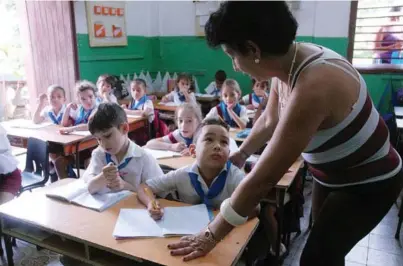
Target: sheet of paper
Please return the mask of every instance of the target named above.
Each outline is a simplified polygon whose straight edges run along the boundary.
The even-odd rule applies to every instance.
[[[251,115],[256,113],[256,110],[251,110],[247,109],[247,115]]]
[[[63,199],[69,201],[73,200],[75,198],[79,195],[88,191],[87,184],[82,180],[80,179],[78,180],[70,183],[66,185],[60,186],[53,189],[47,193],[45,194],[49,197],[53,197]]]
[[[127,114],[127,117],[130,118],[134,118],[139,119],[137,118],[142,118],[142,116],[138,115],[131,115]]]
[[[113,232],[113,236],[118,239],[127,238],[134,238],[157,237],[163,237],[161,228],[157,224],[150,216],[147,210],[143,209],[121,209]]]
[[[75,135],[84,136],[89,136],[91,135],[90,131],[74,131],[69,134]]]
[[[11,120],[7,122],[7,125],[14,128],[34,129],[44,128],[53,124],[52,122],[46,122],[38,124],[33,123],[31,120],[21,119],[14,119],[16,120]]]
[[[143,149],[145,150],[151,154],[154,158],[158,160],[159,159],[170,158],[177,157],[181,157],[181,154],[176,152],[165,150],[157,150],[146,148]]]
[[[197,205],[180,207],[168,207],[164,208],[164,214],[163,218],[156,223],[161,227],[164,236],[187,235],[197,234],[201,231],[208,225],[209,221],[209,217],[206,205],[202,204]]]
[[[177,106],[179,105],[174,102],[170,102],[162,103],[164,102],[159,102],[159,105],[172,106]]]
[[[231,138],[230,137],[229,143],[230,141],[229,145],[230,151],[231,154],[237,151],[239,151],[239,148],[235,140]]]
[[[72,200],[73,203],[101,212],[112,206],[131,194],[131,192],[129,191],[125,191],[105,193],[97,193],[92,195],[87,191],[82,194],[78,195],[77,197]]]
[[[255,163],[257,162],[260,156],[258,155],[251,155],[246,161],[246,162]]]
[[[205,26],[210,16],[211,15],[203,15],[198,17],[199,19],[199,25],[203,27]]]

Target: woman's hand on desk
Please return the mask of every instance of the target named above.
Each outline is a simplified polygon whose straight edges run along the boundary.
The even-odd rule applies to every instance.
[[[206,232],[202,232],[198,234],[191,236],[185,236],[181,238],[179,242],[170,244],[167,247],[171,250],[170,253],[173,256],[184,256],[183,260],[186,261],[192,260],[204,256],[210,252],[216,246],[217,242],[210,237],[206,236]]]

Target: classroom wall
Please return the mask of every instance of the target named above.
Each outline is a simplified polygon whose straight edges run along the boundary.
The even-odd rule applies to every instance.
[[[228,76],[238,80],[244,92],[248,92],[250,88],[250,81],[247,76],[233,71],[230,59],[220,50],[209,49],[203,38],[195,36],[195,9],[192,1],[163,1],[159,2],[147,1],[133,1],[127,2],[127,29],[129,46],[125,47],[103,48],[89,48],[88,33],[86,20],[85,3],[80,1],[75,1],[75,13],[80,71],[81,77],[95,81],[98,75],[105,72],[116,74],[124,74],[138,72],[142,70],[179,72],[184,71],[192,73],[197,77],[200,87],[204,88],[213,78],[216,70],[223,69],[227,72]],[[295,15],[299,23],[298,40],[310,42],[326,46],[345,56],[347,55],[350,1],[301,1],[299,10],[295,10]],[[378,101],[385,76],[371,75],[365,75],[374,102]]]

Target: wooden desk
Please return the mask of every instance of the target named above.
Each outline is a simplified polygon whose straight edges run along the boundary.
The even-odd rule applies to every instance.
[[[293,183],[298,173],[304,162],[300,156],[292,165],[289,169],[289,172],[285,173],[284,175],[275,186],[276,198],[277,213],[279,221],[282,221],[284,216],[284,207],[285,195],[287,191]],[[166,167],[169,169],[174,170],[195,163],[195,158],[189,156],[187,157],[177,157],[166,159],[161,159],[157,161],[163,168]],[[278,225],[277,238],[276,248],[277,254],[277,260],[279,257],[279,253],[282,233],[283,227],[283,223],[280,222]],[[286,244],[288,248],[290,239],[290,234],[284,235],[283,240]]]
[[[177,107],[178,106],[169,106],[162,104],[158,104],[161,102],[159,101],[155,101],[153,102],[154,106],[154,109],[167,112],[175,112]]]
[[[233,230],[211,253],[204,257],[190,262],[183,262],[181,257],[171,256],[166,246],[180,238],[160,238],[138,239],[115,240],[112,235],[121,208],[145,208],[142,204],[138,203],[136,195],[134,194],[101,213],[53,199],[47,198],[44,193],[50,187],[61,185],[72,181],[72,179],[66,179],[54,183],[50,186],[32,193],[27,193],[18,198],[0,206],[0,215],[6,247],[7,257],[9,265],[13,266],[11,236],[94,265],[132,265],[136,262],[150,262],[165,265],[199,265],[203,266],[212,265],[234,265],[239,258],[258,225],[258,219],[253,219],[245,224]],[[29,232],[18,232],[14,228],[20,228],[24,224],[47,232],[52,235],[44,240],[35,239]],[[161,206],[183,206],[183,203],[161,200]]]
[[[36,129],[31,129],[17,128],[12,126],[12,121],[8,121],[4,122],[1,122],[6,131],[11,145],[16,147],[27,148],[28,137],[34,137],[46,141],[51,145],[59,145],[63,147],[63,152],[66,156],[75,154],[77,166],[79,161],[79,152],[97,146],[98,144],[95,138],[91,136],[83,136],[71,134],[65,135],[60,134],[59,131],[60,126],[56,125],[51,125]],[[144,127],[148,128],[148,120],[145,118],[128,118],[129,124],[129,131],[131,132]],[[77,167],[78,177],[80,176],[79,166]]]

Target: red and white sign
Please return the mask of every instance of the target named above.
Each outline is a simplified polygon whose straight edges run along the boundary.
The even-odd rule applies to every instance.
[[[110,46],[126,46],[127,44],[126,24],[125,17],[126,1],[86,1],[87,19],[89,31],[89,39],[91,47]]]

